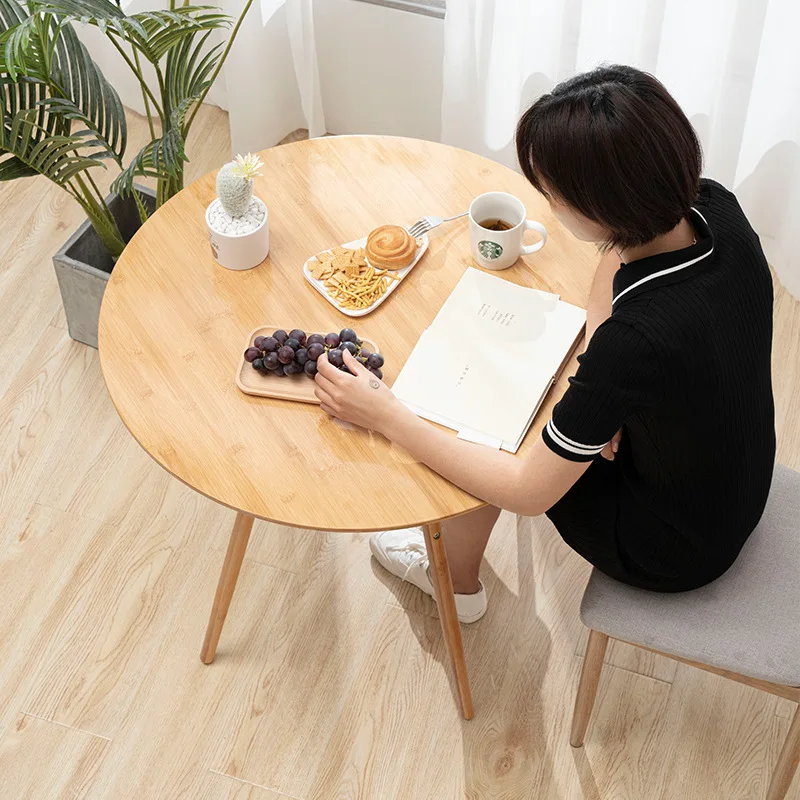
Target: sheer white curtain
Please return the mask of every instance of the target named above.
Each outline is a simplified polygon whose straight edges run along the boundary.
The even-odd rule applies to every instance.
[[[311,136],[324,135],[325,125],[320,90],[312,5],[312,0],[255,0],[245,18],[222,71],[206,100],[229,111],[232,154],[260,150],[271,146],[299,127],[308,128]],[[116,88],[124,104],[142,113],[144,109],[139,85],[115,50],[97,29],[78,26],[79,33],[106,76]],[[121,5],[127,14],[169,5],[159,0],[129,0]],[[246,0],[209,0],[210,4],[220,6],[224,12],[237,18]],[[221,38],[227,39],[227,30]]]
[[[604,62],[627,63],[654,73],[676,97],[697,129],[705,151],[705,173],[734,190],[762,240],[762,244],[782,283],[800,299],[800,12],[799,0],[519,0],[459,0],[449,3],[445,25],[444,85],[442,119],[442,140],[516,166],[513,132],[521,111],[560,80]]]
[[[326,132],[320,90],[312,4],[312,0],[256,0],[246,17],[220,76],[216,91],[209,99],[229,111],[233,152],[255,151],[274,145],[287,134],[301,127],[309,129],[310,136],[320,136]],[[237,17],[244,4],[244,0],[217,0],[227,13]]]

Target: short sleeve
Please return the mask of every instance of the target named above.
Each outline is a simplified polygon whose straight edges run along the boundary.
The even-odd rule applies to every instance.
[[[595,458],[631,415],[657,402],[661,396],[661,365],[654,349],[644,335],[628,324],[609,319],[597,329],[586,351],[578,358],[579,367],[561,401],[555,406],[552,417],[543,430],[542,435],[547,446],[557,454],[571,461],[589,461]]]

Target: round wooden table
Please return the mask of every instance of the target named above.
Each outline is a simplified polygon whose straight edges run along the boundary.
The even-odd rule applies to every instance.
[[[242,395],[233,380],[250,331],[264,323],[324,332],[352,325],[359,334],[376,342],[385,357],[384,380],[391,385],[419,337],[471,262],[466,218],[432,231],[429,252],[393,295],[371,315],[354,320],[339,313],[304,280],[301,266],[310,255],[362,236],[383,223],[409,225],[426,214],[449,216],[465,210],[476,194],[501,189],[522,198],[530,217],[542,221],[550,232],[547,247],[497,275],[520,284],[559,293],[564,300],[584,307],[597,257],[591,247],[577,242],[556,222],[543,198],[520,175],[488,159],[441,144],[393,137],[346,136],[310,140],[263,151],[263,176],[256,179],[255,192],[269,207],[270,255],[260,266],[245,272],[228,271],[213,261],[203,214],[216,195],[214,172],[196,181],[163,206],[134,237],[113,270],[103,299],[99,327],[99,358],[110,395],[129,432],[162,467],[195,490],[238,511],[200,658],[212,662],[255,517],[294,527],[353,533],[424,525],[443,630],[454,665],[464,716],[473,715],[449,570],[438,522],[484,505],[378,435],[365,431],[348,429],[328,418],[317,406]],[[566,384],[563,376],[539,413],[520,454],[533,442]]]

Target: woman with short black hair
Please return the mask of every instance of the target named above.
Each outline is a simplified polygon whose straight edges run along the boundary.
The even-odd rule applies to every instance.
[[[368,375],[351,359],[352,376],[320,362],[317,393],[328,413],[386,435],[450,481],[491,505],[443,525],[459,617],[466,623],[480,618],[486,610],[486,595],[478,575],[484,549],[501,508],[527,515],[547,514],[565,541],[599,570],[630,585],[657,591],[683,591],[707,584],[728,570],[761,516],[769,492],[775,452],[774,413],[771,383],[772,281],[760,244],[733,194],[713,181],[701,179],[702,153],[692,125],[663,85],[650,75],[630,67],[611,66],[573,77],[539,99],[520,119],[515,143],[525,177],[547,198],[555,215],[576,238],[597,243],[603,254],[595,274],[587,312],[586,347],[577,372],[538,440],[524,460],[459,440],[422,421],[404,407],[384,385],[372,389]],[[421,530],[379,532],[371,540],[372,553],[384,567],[433,595]]]

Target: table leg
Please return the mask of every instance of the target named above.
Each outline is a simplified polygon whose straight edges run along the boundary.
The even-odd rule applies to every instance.
[[[456,609],[454,592],[440,524],[435,523],[423,526],[425,541],[430,564],[430,571],[436,597],[441,626],[454,671],[458,690],[462,714],[465,719],[471,719],[474,715],[474,711],[468,678],[459,621]]]
[[[236,516],[218,583],[211,613],[201,653],[201,661],[206,664],[213,662],[221,633],[231,601],[247,546],[254,520],[254,516],[239,511]]]

